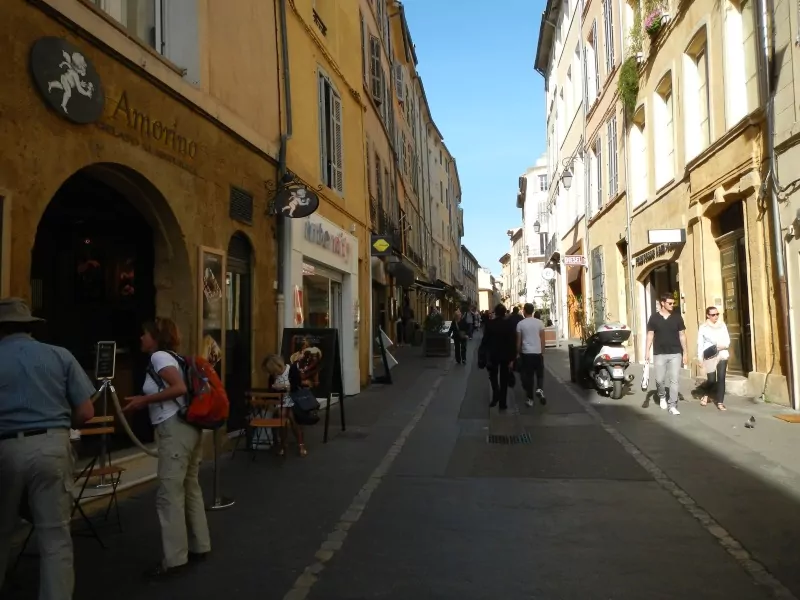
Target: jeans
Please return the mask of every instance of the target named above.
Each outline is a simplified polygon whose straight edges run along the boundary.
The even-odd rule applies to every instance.
[[[491,386],[493,393],[492,405],[499,403],[502,409],[507,408],[507,397],[509,377],[510,370],[508,365],[508,361],[500,361],[500,363],[493,361],[487,367]]]
[[[163,552],[163,566],[170,569],[188,563],[188,552],[200,554],[211,551],[210,540],[202,492],[198,480],[198,474],[202,456],[201,432],[181,420],[175,415],[155,427],[158,444],[158,477],[159,483],[156,498],[156,507],[161,528]]]
[[[467,339],[459,337],[461,336],[457,334],[454,338],[454,347],[455,359],[457,363],[466,362],[467,354]]]
[[[667,389],[669,389],[668,403],[669,407],[677,407],[679,388],[679,375],[682,364],[682,354],[656,354],[654,357],[654,373],[656,384],[657,393],[659,400],[664,399],[667,395]]]
[[[74,582],[73,559],[73,548],[70,527],[72,509],[73,463],[68,428],[62,430],[50,429],[46,434],[0,441],[0,589],[2,586],[21,499],[27,489],[29,509],[32,515],[41,558],[38,600],[71,600],[73,593]]]
[[[521,383],[528,399],[532,399],[534,390],[539,389],[543,389],[544,373],[544,362],[542,354],[521,354],[520,359],[520,373]]]
[[[707,381],[704,389],[710,393],[714,393],[715,401],[716,404],[724,404],[727,363],[727,359],[725,360],[719,360],[717,364],[716,371],[707,374]]]

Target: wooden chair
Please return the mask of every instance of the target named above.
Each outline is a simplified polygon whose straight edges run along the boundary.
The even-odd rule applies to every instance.
[[[98,466],[102,453],[102,447],[100,447],[95,455],[83,469],[75,473],[75,483],[84,480],[74,501],[72,514],[79,512],[92,534],[104,548],[105,545],[97,533],[93,523],[86,515],[80,503],[90,480],[94,478],[109,478],[110,484],[109,500],[107,504],[103,520],[107,522],[113,507],[115,511],[117,524],[121,533],[122,527],[117,494],[117,489],[121,480],[121,476],[125,469],[119,466],[110,464],[111,453],[107,452],[109,465]],[[115,429],[113,425],[115,420],[115,416],[97,416],[87,422],[80,431],[82,439],[95,436],[110,435],[114,433]]]
[[[247,451],[251,453],[251,459],[255,460],[255,446],[260,440],[265,428],[278,429],[281,436],[285,436],[287,432],[288,419],[284,417],[281,408],[284,398],[284,393],[253,389],[246,392],[245,396],[248,406],[248,414],[245,427],[245,435],[239,436],[232,452],[232,458],[235,454],[243,438],[247,445]],[[272,412],[277,412],[277,416],[268,416]]]

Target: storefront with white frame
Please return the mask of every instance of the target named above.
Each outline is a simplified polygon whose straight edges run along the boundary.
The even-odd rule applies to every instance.
[[[344,392],[346,396],[358,394],[360,390],[359,339],[360,311],[358,289],[358,239],[319,215],[314,214],[306,218],[289,220],[287,228],[287,261],[285,273],[285,307],[284,326],[288,328],[304,327],[313,328],[338,328],[342,361]]]

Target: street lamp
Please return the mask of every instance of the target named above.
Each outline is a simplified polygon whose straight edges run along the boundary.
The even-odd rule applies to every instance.
[[[571,186],[573,175],[570,169],[566,168],[563,173],[561,179],[564,186],[565,190],[569,190]]]
[[[540,224],[539,220],[536,220],[533,225],[533,227],[534,233],[539,234],[540,232],[541,226],[541,222]]]

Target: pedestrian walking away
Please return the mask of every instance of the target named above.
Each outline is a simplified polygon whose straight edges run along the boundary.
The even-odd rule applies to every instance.
[[[707,320],[699,327],[698,336],[698,359],[702,361],[707,378],[704,388],[706,393],[699,403],[703,406],[707,405],[709,393],[714,394],[714,401],[717,408],[722,411],[728,410],[724,404],[726,373],[729,356],[730,336],[727,327],[720,317],[719,309],[715,306],[711,306],[706,309]]]
[[[654,363],[654,372],[660,407],[674,415],[680,415],[677,405],[678,399],[680,369],[687,364],[687,358],[685,326],[682,316],[674,310],[675,302],[672,292],[662,294],[659,298],[660,309],[652,314],[647,324],[646,360]]]
[[[469,328],[465,315],[464,317],[459,309],[455,311],[454,318],[451,322],[449,333],[450,337],[454,340],[454,347],[455,359],[457,364],[466,364],[467,353],[466,351]],[[467,315],[471,314],[468,311]]]
[[[499,405],[499,410],[503,411],[507,409],[507,395],[511,373],[516,355],[516,335],[513,323],[506,316],[507,311],[504,305],[498,304],[494,310],[494,318],[487,321],[483,338],[481,342],[482,350],[487,358],[487,365],[492,393],[491,407]]]
[[[158,440],[158,452],[156,508],[161,529],[163,557],[160,563],[144,575],[157,580],[180,572],[190,563],[202,561],[211,550],[210,539],[203,498],[198,477],[202,454],[201,431],[180,419],[179,412],[186,405],[185,398],[187,388],[176,353],[180,345],[180,334],[176,325],[171,319],[159,318],[153,322],[144,324],[141,339],[141,350],[151,356],[143,387],[144,395],[125,398],[128,402],[124,410],[130,412],[147,407]]]
[[[26,495],[39,549],[40,563],[39,600],[68,600],[72,598],[74,586],[73,549],[70,528],[73,500],[73,457],[70,446],[69,426],[80,427],[94,416],[93,397],[96,390],[75,357],[66,349],[41,343],[32,338],[35,323],[43,320],[32,316],[28,307],[21,299],[0,299],[0,598],[21,501]]]
[[[466,313],[464,316],[467,326],[467,334],[469,339],[472,339],[475,326],[476,316],[474,312],[474,308],[466,309]]]
[[[543,390],[544,370],[545,327],[540,318],[541,313],[534,311],[534,304],[526,303],[523,308],[524,318],[516,324],[517,357],[522,385],[526,395],[526,402],[529,407],[534,407],[534,393],[542,405],[546,405],[546,398]]]

